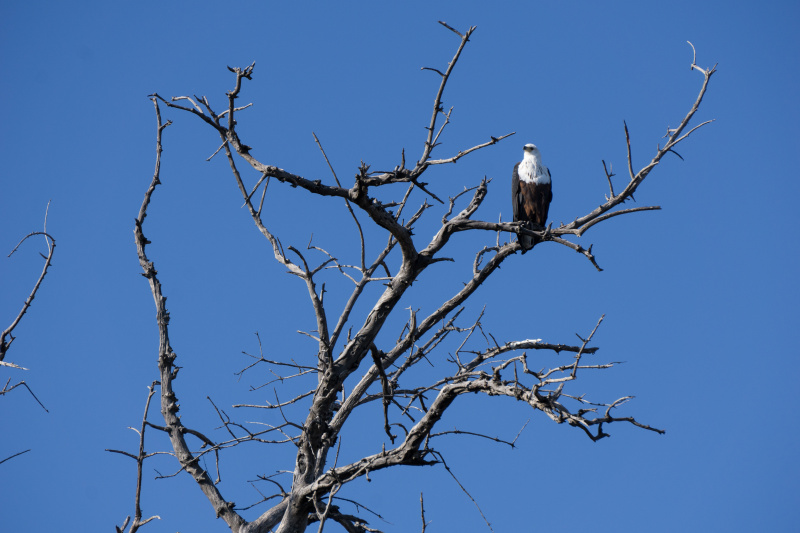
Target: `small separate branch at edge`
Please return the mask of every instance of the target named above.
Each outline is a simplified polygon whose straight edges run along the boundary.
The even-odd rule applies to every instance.
[[[45,231],[38,232],[32,232],[25,236],[14,248],[8,255],[10,258],[28,238],[37,235],[43,235],[48,243],[48,256],[44,257],[45,261],[42,271],[34,286],[25,301],[19,313],[9,326],[0,334],[0,362],[3,361],[7,352],[15,338],[12,333],[30,307],[46,275],[51,264],[55,248],[55,239],[46,232],[46,217],[45,220]]]
[[[0,460],[0,464],[1,464],[13,458],[21,455],[31,451],[31,449],[29,449],[21,452],[19,452],[8,457],[2,460]]]
[[[30,388],[25,381],[21,381],[13,386],[9,387],[10,379],[9,379],[2,390],[0,390],[0,395],[4,395],[19,386],[25,387],[31,395],[44,410],[49,413],[49,411]],[[9,363],[2,362],[0,365],[5,366],[9,366],[24,370],[28,370]]]

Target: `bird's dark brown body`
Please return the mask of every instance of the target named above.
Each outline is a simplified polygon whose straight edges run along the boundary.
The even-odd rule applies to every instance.
[[[524,157],[522,161],[514,166],[512,177],[512,203],[514,222],[528,222],[540,227],[546,226],[549,210],[549,206],[552,200],[552,187],[549,170],[541,164],[541,155],[535,145],[526,144],[524,148]],[[521,234],[519,240],[524,252],[532,248],[539,241],[533,237]]]

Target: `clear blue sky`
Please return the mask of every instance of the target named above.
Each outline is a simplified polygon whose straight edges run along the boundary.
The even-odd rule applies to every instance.
[[[0,465],[0,531],[109,531],[133,511],[135,463],[104,448],[133,450],[147,387],[157,377],[155,311],[135,254],[132,224],[153,171],[155,118],[147,95],[206,95],[220,108],[233,79],[225,67],[257,63],[241,101],[256,104],[240,117],[241,133],[262,160],[306,176],[330,179],[311,133],[317,132],[342,179],[349,183],[361,159],[379,169],[397,165],[401,148],[418,158],[437,80],[420,66],[445,67],[458,39],[435,22],[442,19],[458,29],[479,26],[448,87],[444,105],[456,107],[440,152],[443,156],[513,130],[518,134],[451,167],[431,170],[426,180],[443,195],[494,177],[479,219],[510,218],[508,178],[525,142],[536,142],[553,173],[555,196],[550,216],[557,223],[585,214],[602,201],[606,186],[600,160],[611,162],[624,181],[625,149],[622,120],[628,120],[637,168],[648,162],[667,127],[677,125],[695,98],[703,76],[689,70],[692,40],[701,66],[720,65],[696,120],[717,119],[697,133],[651,175],[637,194],[639,205],[660,204],[664,210],[615,219],[590,230],[580,243],[594,245],[602,273],[565,248],[547,244],[511,261],[475,297],[470,317],[487,307],[483,323],[500,341],[536,338],[565,343],[589,332],[603,312],[608,317],[596,337],[599,360],[627,363],[577,384],[598,401],[633,394],[637,398],[620,412],[667,430],[666,436],[612,425],[613,437],[597,443],[511,402],[466,400],[442,426],[469,430],[486,425],[490,434],[511,439],[531,416],[515,450],[481,440],[445,437],[436,444],[498,532],[536,529],[566,531],[790,531],[800,522],[796,400],[798,393],[798,148],[800,144],[800,6],[795,2],[541,2],[378,3],[318,4],[243,2],[27,2],[5,3],[0,10],[0,98],[4,104],[0,151],[0,252],[8,253],[24,234],[41,229],[46,203],[51,200],[47,229],[57,238],[56,262],[6,359],[31,370],[0,369],[1,381],[25,379],[48,409],[48,414],[22,389],[0,398],[0,458],[29,448],[33,451]],[[206,395],[222,406],[271,400],[270,390],[248,391],[268,378],[254,371],[238,382],[233,373],[247,363],[240,351],[256,352],[255,331],[259,331],[274,358],[311,358],[315,345],[294,332],[314,329],[304,286],[276,265],[247,215],[223,159],[204,161],[218,146],[218,136],[188,115],[164,112],[175,124],[165,132],[164,173],[145,227],[172,314],[172,342],[183,368],[177,383],[185,423],[219,437]],[[480,516],[442,467],[385,471],[346,490],[385,518],[363,515],[383,531],[419,531],[418,497],[424,491],[430,532],[486,530]],[[185,475],[154,482],[155,471],[174,473],[177,463],[160,457],[145,464],[144,513],[163,517],[145,528],[150,532],[225,531],[200,492]],[[269,218],[286,243],[303,246],[309,238],[344,251],[353,227],[329,222],[344,210],[272,183]],[[234,452],[223,466],[222,492],[243,507],[259,499],[248,480],[292,467],[292,451],[251,447]],[[10,323],[40,269],[40,240],[0,263],[0,328]],[[430,294],[461,279],[463,269],[428,271]],[[354,432],[343,437],[348,461],[378,449]],[[358,421],[361,432],[380,431],[378,413]],[[147,451],[165,449],[167,441],[153,432]],[[248,420],[270,421],[264,413],[231,413]]]

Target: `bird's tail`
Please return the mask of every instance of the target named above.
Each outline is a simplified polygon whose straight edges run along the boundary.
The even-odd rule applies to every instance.
[[[533,237],[528,235],[520,234],[519,237],[519,241],[522,248],[522,252],[523,254],[529,250],[532,249],[535,243]]]
[[[519,234],[518,239],[522,248],[522,252],[523,254],[530,250],[537,244],[542,241],[539,237],[522,234]],[[527,229],[532,229],[530,223],[523,227]]]

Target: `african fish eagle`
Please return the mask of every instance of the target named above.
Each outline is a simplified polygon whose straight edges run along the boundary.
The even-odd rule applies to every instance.
[[[523,148],[524,153],[522,161],[514,166],[512,177],[512,195],[513,217],[515,222],[520,221],[531,222],[544,228],[547,220],[550,203],[552,199],[551,178],[549,170],[542,163],[540,150],[533,144],[526,144]],[[519,235],[519,239],[523,253],[531,249],[538,241],[535,237],[524,235]]]

